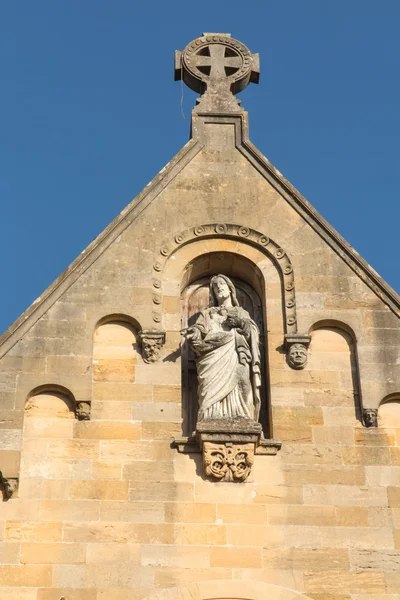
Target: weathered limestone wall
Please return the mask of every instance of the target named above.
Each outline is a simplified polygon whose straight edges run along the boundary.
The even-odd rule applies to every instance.
[[[206,124],[206,146],[10,350],[0,361],[1,376],[0,469],[5,477],[17,477],[22,447],[19,495],[0,505],[0,600],[138,600],[167,588],[205,580],[242,581],[283,586],[318,600],[397,600],[400,588],[400,430],[399,403],[383,404],[380,428],[365,429],[360,421],[360,405],[376,407],[389,395],[395,400],[400,397],[398,318],[234,147],[234,127]],[[284,443],[276,456],[257,456],[253,480],[244,484],[212,483],[203,479],[199,455],[180,454],[170,446],[174,437],[181,435],[180,294],[188,264],[207,253],[220,253],[222,270],[228,257],[240,255],[253,262],[265,288],[264,314],[268,337],[268,368],[274,435]],[[285,329],[281,281],[275,262],[261,249],[248,244],[244,235],[231,240],[222,234],[185,243],[173,242],[180,232],[211,223],[229,223],[253,229],[276,241],[289,257],[294,269],[299,333],[311,333],[309,362],[302,372],[289,369],[282,346]],[[142,360],[138,340],[138,330],[157,327],[167,331],[162,360],[150,366]],[[75,402],[92,402],[90,421],[77,421],[73,414]],[[161,270],[154,269],[164,247],[173,248]],[[226,582],[231,597],[256,599],[256,592],[236,597]],[[236,273],[251,281],[254,273]],[[160,323],[154,320],[154,313],[163,315]]]

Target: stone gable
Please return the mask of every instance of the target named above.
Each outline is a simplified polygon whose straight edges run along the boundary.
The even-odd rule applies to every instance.
[[[258,58],[238,42],[221,34],[207,34],[176,56],[176,76],[203,95],[193,112],[191,140],[145,189],[1,338],[0,465],[4,498],[0,548],[0,599],[53,600],[129,600],[180,594],[203,599],[228,598],[255,600],[262,596],[291,600],[305,595],[316,600],[394,600],[399,592],[400,538],[400,299],[248,141],[247,116],[232,94],[258,79]],[[190,318],[195,289],[201,304],[210,276],[222,273],[231,279],[252,308],[261,332],[262,408],[260,418],[264,438],[253,449],[251,474],[241,483],[210,480],[203,470],[201,444],[191,435],[196,423],[191,366],[180,332]],[[216,56],[226,70],[229,86],[211,74]],[[302,362],[294,363],[290,353],[297,344]]]

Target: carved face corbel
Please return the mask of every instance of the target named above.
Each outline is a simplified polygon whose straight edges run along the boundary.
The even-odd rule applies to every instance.
[[[158,361],[161,356],[161,349],[165,342],[165,332],[160,331],[146,330],[142,330],[139,334],[142,352],[142,357],[145,363],[154,363]]]
[[[90,420],[91,414],[91,403],[89,402],[84,401],[80,401],[76,403],[75,414],[76,418],[79,420]]]
[[[9,500],[16,492],[18,488],[18,477],[4,477],[0,471],[0,486],[3,491],[3,497],[5,501]]]
[[[365,426],[365,427],[369,428],[374,427],[378,427],[378,409],[377,409],[365,408],[367,409],[363,409],[363,422]]]
[[[303,369],[306,365],[308,357],[308,348],[311,339],[310,336],[293,334],[285,336],[285,347],[287,351],[287,361],[289,365],[292,369],[298,370]]]

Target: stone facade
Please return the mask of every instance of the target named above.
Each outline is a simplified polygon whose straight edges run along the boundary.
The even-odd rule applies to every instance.
[[[306,596],[315,600],[400,600],[400,299],[248,141],[246,113],[224,89],[216,106],[210,92],[193,111],[191,140],[145,189],[0,339],[0,445],[1,486],[4,497],[0,513],[0,600],[167,600],[171,597],[294,600]],[[204,473],[200,448],[182,429],[186,408],[182,403],[181,334],[182,292],[188,285],[219,273],[243,282],[259,297],[262,330],[265,437],[252,457],[251,471],[245,482],[210,481]],[[302,344],[308,356],[302,365],[291,364],[287,354],[295,344]],[[256,82],[256,58],[238,79]],[[201,42],[225,45],[225,36],[213,35]],[[226,43],[228,57],[242,49]],[[182,77],[182,57],[178,54],[176,73]]]

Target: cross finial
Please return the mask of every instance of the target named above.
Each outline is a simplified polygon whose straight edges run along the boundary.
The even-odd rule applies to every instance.
[[[175,51],[175,80],[182,80],[193,90],[200,93],[203,97],[200,102],[201,108],[216,109],[228,111],[237,110],[238,102],[231,103],[234,98],[232,94],[242,91],[250,82],[258,83],[259,75],[259,55],[251,53],[245,45],[232,38],[230,34],[210,33],[204,33],[202,37],[198,38],[187,45],[183,52]]]

